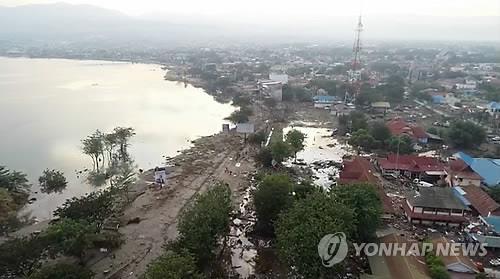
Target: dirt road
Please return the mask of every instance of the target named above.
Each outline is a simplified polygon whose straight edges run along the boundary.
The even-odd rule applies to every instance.
[[[124,212],[120,220],[122,225],[118,230],[124,235],[125,243],[111,254],[105,255],[88,264],[96,274],[96,278],[137,278],[143,274],[148,264],[163,253],[162,245],[170,240],[174,240],[177,236],[177,224],[179,214],[185,205],[192,200],[195,194],[204,192],[217,181],[224,181],[230,185],[233,195],[233,201],[237,204],[242,193],[247,185],[247,173],[254,171],[254,164],[249,151],[249,147],[244,145],[240,137],[236,135],[220,134],[200,139],[194,147],[185,151],[173,160],[181,166],[176,167],[166,185],[163,189],[148,186],[148,179],[152,180],[151,172],[144,174],[142,182],[137,185],[143,188],[144,194],[138,196]],[[140,223],[126,225],[128,220],[139,217]]]

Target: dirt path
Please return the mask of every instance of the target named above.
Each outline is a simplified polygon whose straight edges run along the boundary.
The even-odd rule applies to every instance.
[[[205,138],[201,142],[177,157],[175,161],[180,164],[171,175],[172,179],[168,180],[167,185],[163,189],[147,188],[144,194],[135,199],[125,211],[121,219],[121,224],[126,224],[128,220],[138,217],[142,221],[137,224],[124,225],[118,230],[124,235],[125,243],[110,255],[106,255],[95,262],[89,264],[90,268],[96,273],[96,278],[137,278],[144,273],[149,263],[163,253],[162,245],[167,241],[174,240],[177,236],[177,223],[179,214],[185,205],[192,199],[195,194],[204,192],[210,186],[217,181],[227,182],[231,188],[235,204],[239,202],[239,198],[247,184],[247,173],[254,171],[254,164],[249,155],[244,156],[249,147],[245,147],[238,136],[221,134]]]

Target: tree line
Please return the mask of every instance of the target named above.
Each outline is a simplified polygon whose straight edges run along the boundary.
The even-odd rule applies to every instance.
[[[382,212],[381,202],[374,184],[356,184],[335,187],[331,192],[326,192],[310,183],[296,183],[287,174],[271,174],[263,177],[253,195],[253,200],[257,217],[256,232],[261,235],[274,237],[280,261],[290,267],[294,267],[291,271],[296,276],[307,278],[332,278],[336,274],[344,272],[345,265],[339,265],[332,269],[323,267],[317,251],[317,246],[324,235],[337,232],[344,232],[350,241],[366,242],[375,238],[375,231],[379,225]]]
[[[392,135],[389,129],[385,123],[380,121],[374,121],[369,123],[366,116],[362,112],[354,111],[348,115],[339,117],[339,122],[340,130],[344,132],[349,131],[352,133],[349,139],[350,144],[368,152],[378,149],[396,153],[407,154],[413,153],[414,140],[407,135]],[[440,134],[445,142],[456,148],[467,149],[473,148],[478,146],[486,140],[486,132],[482,127],[470,121],[461,120],[457,120],[452,122],[449,128],[438,130],[433,127],[427,131],[432,134]]]

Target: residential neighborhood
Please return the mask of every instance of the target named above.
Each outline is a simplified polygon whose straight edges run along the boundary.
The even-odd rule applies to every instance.
[[[27,6],[7,0],[0,10],[0,130],[0,279],[199,279],[203,278],[254,279],[471,279],[500,278],[500,52],[497,28],[498,10],[483,4],[491,0],[469,3],[447,0],[429,2],[365,1],[366,12],[353,3],[276,1],[243,3],[238,1],[175,2],[148,1],[132,4],[125,1],[75,1],[41,4],[26,0]],[[452,32],[458,34],[454,40],[446,39]]]

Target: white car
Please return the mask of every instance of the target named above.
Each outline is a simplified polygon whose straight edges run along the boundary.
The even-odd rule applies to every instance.
[[[412,181],[420,187],[432,187],[435,186],[431,183],[427,183],[429,182],[422,181],[417,178]]]

